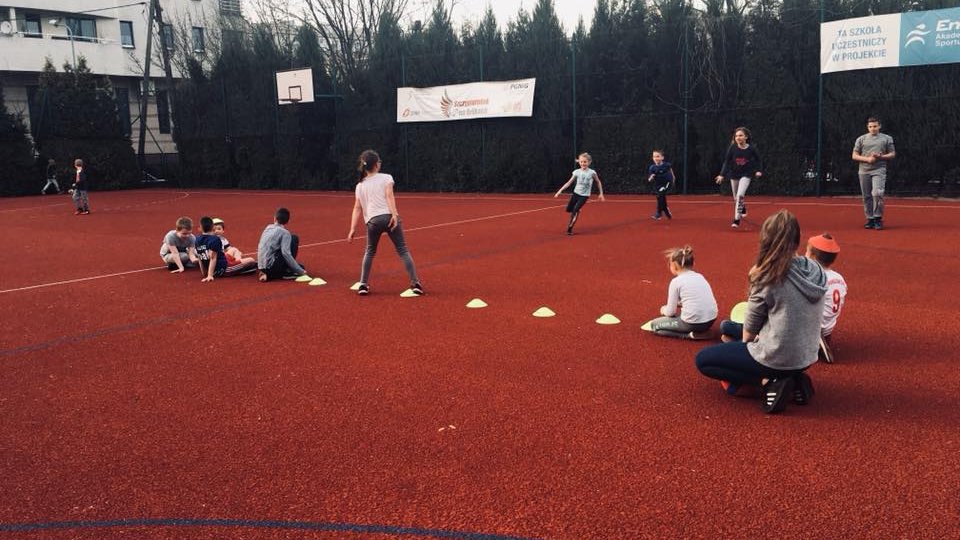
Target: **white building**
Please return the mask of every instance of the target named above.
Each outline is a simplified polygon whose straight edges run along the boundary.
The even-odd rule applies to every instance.
[[[145,61],[149,10],[149,0],[0,0],[0,76],[3,80],[4,96],[9,112],[22,113],[31,132],[39,128],[32,120],[39,117],[38,77],[48,57],[58,71],[82,56],[93,73],[109,76],[115,89],[121,121],[130,130],[135,150],[139,134],[140,99]],[[151,87],[148,97],[147,132],[145,150],[149,162],[163,161],[177,152],[171,136],[170,109],[159,48],[161,43],[176,55],[191,54],[201,56],[208,54],[210,37],[220,38],[219,22],[225,17],[240,17],[240,0],[159,0],[164,26],[152,46]],[[173,63],[173,77],[180,77],[177,63]]]

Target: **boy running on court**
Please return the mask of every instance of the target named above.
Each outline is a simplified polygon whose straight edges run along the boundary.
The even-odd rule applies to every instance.
[[[654,192],[656,196],[657,204],[656,212],[651,217],[656,220],[661,220],[661,215],[665,215],[668,219],[672,219],[672,215],[667,205],[666,195],[675,179],[671,164],[664,159],[664,155],[662,150],[657,149],[652,152],[652,159],[653,163],[649,166],[648,172],[649,172],[648,182],[655,182],[654,187]]]

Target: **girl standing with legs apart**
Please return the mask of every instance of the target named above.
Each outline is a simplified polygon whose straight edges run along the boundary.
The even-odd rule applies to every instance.
[[[727,150],[720,173],[715,179],[717,184],[721,183],[725,177],[730,179],[735,206],[734,218],[731,227],[739,228],[741,217],[748,215],[745,204],[745,195],[749,187],[752,176],[759,179],[762,175],[762,161],[756,149],[751,143],[751,135],[748,129],[744,127],[739,127],[735,129],[733,140]]]
[[[358,169],[362,177],[355,190],[355,201],[347,240],[351,241],[355,235],[355,227],[362,214],[367,230],[367,241],[365,254],[363,259],[358,294],[363,296],[369,294],[368,279],[381,235],[387,233],[394,245],[398,254],[403,262],[410,279],[412,292],[417,295],[423,295],[424,291],[417,277],[414,262],[405,243],[402,226],[397,210],[394,194],[394,181],[392,175],[380,173],[381,161],[379,156],[374,150],[366,150],[360,156]]]
[[[573,193],[565,209],[570,215],[567,230],[567,235],[573,235],[573,228],[584,205],[590,197],[593,184],[596,183],[599,191],[599,200],[604,202],[603,188],[598,175],[590,166],[592,162],[592,158],[589,153],[584,152],[578,156],[577,161],[580,168],[573,171],[569,180],[559,188],[553,197],[557,198],[567,187],[575,183]]]
[[[796,404],[806,404],[813,395],[812,382],[804,371],[816,361],[820,334],[820,322],[826,289],[826,274],[819,264],[796,253],[800,240],[800,228],[796,217],[786,209],[765,219],[761,229],[759,250],[755,265],[749,270],[749,289],[748,308],[743,327],[742,340],[723,343],[703,349],[696,357],[696,367],[707,377],[719,380],[728,394],[736,396],[742,387],[761,386],[763,390],[763,410],[769,413],[782,411],[791,397]]]

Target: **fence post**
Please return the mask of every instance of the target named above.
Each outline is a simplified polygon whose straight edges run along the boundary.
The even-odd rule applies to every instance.
[[[572,93],[572,128],[573,154],[575,156],[579,153],[577,142],[577,115],[576,84],[576,43],[572,38],[570,42],[571,48],[571,71]]]
[[[823,74],[818,65],[818,90],[817,105],[818,109],[817,122],[817,137],[816,162],[816,184],[815,193],[817,197],[821,197],[822,157],[822,111],[823,89]],[[824,0],[820,0],[819,5],[819,11],[821,28],[824,21]]]

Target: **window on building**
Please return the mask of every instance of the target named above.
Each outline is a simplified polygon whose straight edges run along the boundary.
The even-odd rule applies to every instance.
[[[134,48],[135,46],[133,30],[133,23],[130,21],[119,21],[120,27],[121,45],[126,48]]]
[[[82,18],[68,17],[65,21],[75,39],[87,41],[93,41],[97,39],[96,20],[91,18]]]
[[[231,49],[240,47],[242,43],[243,35],[241,31],[227,29],[223,29],[221,34],[223,46],[224,49]]]
[[[161,32],[161,38],[163,46],[169,51],[174,51],[174,30],[172,25],[164,23],[162,27]]]
[[[168,93],[165,91],[156,91],[158,125],[160,133],[168,134],[171,133],[170,114],[168,98]]]
[[[39,16],[28,14],[24,18],[20,26],[21,26],[20,30],[24,37],[42,38],[41,25],[41,21]]]
[[[118,116],[123,134],[129,137],[132,133],[129,93],[129,88],[115,88],[115,94]]]
[[[26,85],[29,120],[29,128],[32,136],[36,141],[42,134],[41,129],[42,127],[41,112],[43,108],[41,103],[43,94],[41,92],[38,85]]]
[[[204,28],[200,27],[193,27],[192,30],[193,48],[194,52],[198,53],[202,53],[205,51],[205,47]]]

